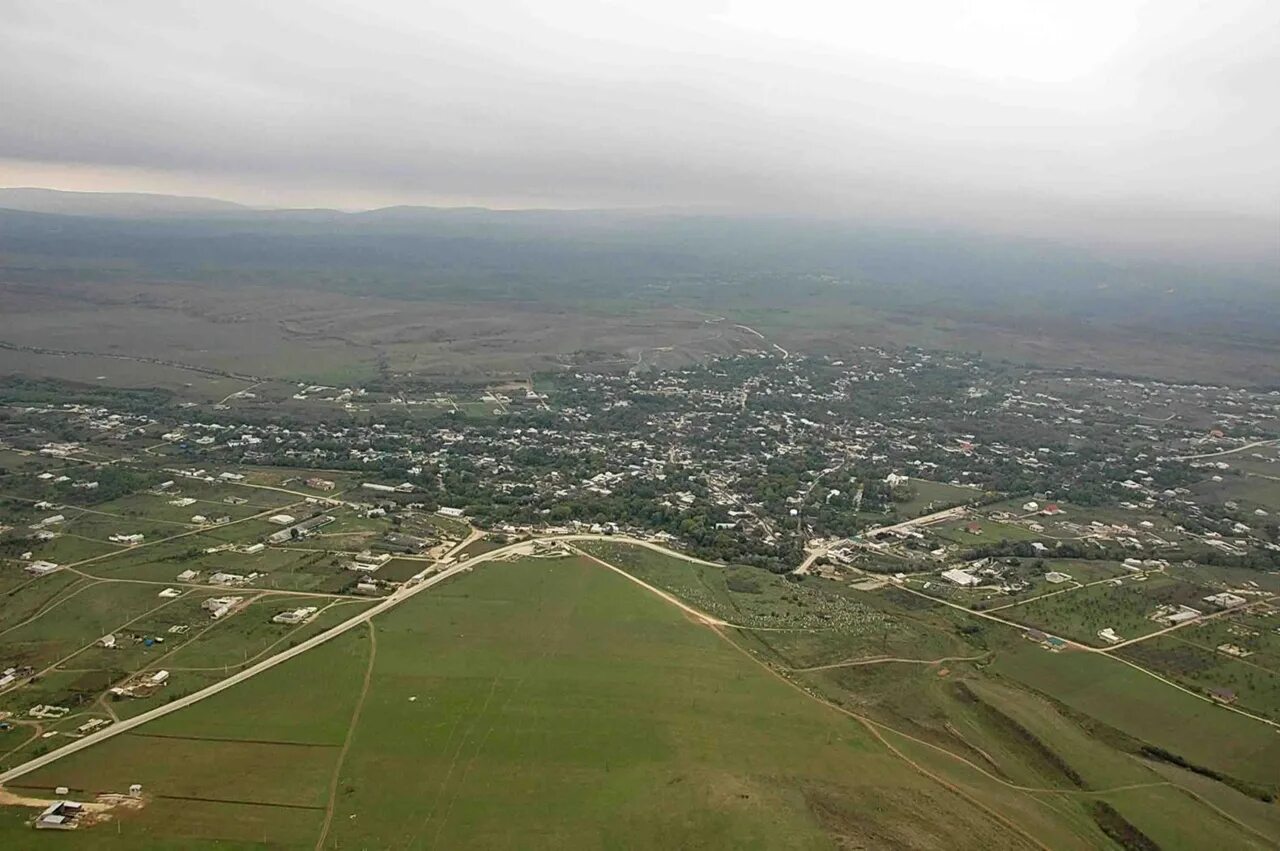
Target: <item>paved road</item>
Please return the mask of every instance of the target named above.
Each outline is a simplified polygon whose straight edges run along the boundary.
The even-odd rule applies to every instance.
[[[522,541],[481,554],[453,565],[442,571],[411,586],[404,586],[380,602],[339,625],[199,691],[129,719],[123,720],[0,774],[0,784],[6,783],[81,750],[210,697],[249,679],[326,642],[393,608],[413,596],[477,564],[511,555],[529,547],[531,541]],[[579,534],[541,538],[536,540],[572,542],[594,540],[619,540],[708,566],[719,567],[723,565],[694,558],[651,542],[622,536]],[[446,553],[441,562],[453,557],[484,534],[474,529],[469,536]],[[639,583],[708,622],[717,620],[684,605],[674,598],[647,584]],[[624,572],[618,571],[634,581],[640,582]]]
[[[606,561],[576,547],[569,545],[570,550],[619,574],[628,580],[641,586],[692,616],[697,620],[705,624],[715,626],[733,626],[727,622],[689,606],[674,596],[618,568]]]

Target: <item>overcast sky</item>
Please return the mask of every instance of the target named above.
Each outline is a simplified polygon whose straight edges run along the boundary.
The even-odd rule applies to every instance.
[[[1278,250],[1280,233],[1280,4],[1277,0],[614,0],[417,0],[413,2],[96,0],[6,0],[0,30],[0,185],[205,194],[262,205],[319,205],[355,208],[398,203],[467,204],[506,207],[691,206],[747,212],[801,212],[948,223],[1148,246]]]

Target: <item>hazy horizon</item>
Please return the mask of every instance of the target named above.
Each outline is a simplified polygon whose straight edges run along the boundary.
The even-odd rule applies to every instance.
[[[1024,4],[999,0],[966,5],[920,0],[895,5],[795,3],[782,12],[763,2],[489,4],[483,12],[452,3],[194,4],[148,2],[47,4],[18,0],[0,37],[7,120],[0,129],[0,184],[78,191],[142,192],[219,198],[258,207],[366,209],[404,204],[521,209],[683,209],[714,213],[803,215],[1057,239],[1180,257],[1273,258],[1280,250],[1280,126],[1268,82],[1280,74],[1280,5],[1253,0],[1204,5],[1180,0]]]

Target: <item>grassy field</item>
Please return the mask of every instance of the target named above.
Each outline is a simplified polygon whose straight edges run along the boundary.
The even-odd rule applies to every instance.
[[[880,732],[897,756],[854,719],[809,697],[670,604],[584,558],[489,563],[376,619],[370,632],[360,629],[227,692],[29,775],[13,791],[41,794],[62,783],[84,796],[141,782],[151,797],[144,809],[120,814],[113,825],[68,836],[86,847],[311,847],[330,816],[324,847],[952,847],[1019,847],[1023,840],[974,805],[988,806],[1052,848],[1103,847],[1105,825],[1139,830],[1165,847],[1267,847],[1241,823],[1274,835],[1261,804],[1225,784],[1191,776],[1221,812],[1203,809],[1165,778],[1172,766],[1139,760],[1110,739],[1128,734],[1253,785],[1272,783],[1277,753],[1273,734],[1094,654],[1048,654],[1023,640],[1001,641],[999,625],[968,626],[964,613],[936,608],[901,609],[884,594],[864,594],[817,578],[796,584],[759,571],[712,568],[610,541],[594,548],[663,587],[682,587],[729,613],[799,619],[830,612],[847,596],[895,627],[918,630],[916,650],[950,654],[992,646],[973,661],[831,665],[797,675],[806,690],[890,723],[898,732]],[[868,654],[885,633],[848,645],[840,629],[723,629],[761,659],[828,658],[850,651]],[[0,808],[0,844],[22,843],[22,811]],[[221,658],[237,648],[216,641],[191,648],[197,662]],[[252,608],[239,616],[257,644],[271,638]],[[965,798],[917,772],[904,758],[958,786]],[[183,678],[201,675],[178,664],[182,650],[168,658]],[[324,615],[333,623],[355,610],[348,604]],[[1207,733],[1188,743],[1177,738],[1192,727]],[[1020,793],[1007,783],[1063,792]],[[1154,698],[1167,716],[1144,708]]]
[[[83,584],[82,590],[63,595],[46,614],[20,625],[15,624],[0,634],[0,657],[12,664],[30,665],[38,670],[74,653],[125,623],[172,603],[158,598],[155,586],[117,583]]]
[[[971,546],[987,543],[995,543],[1002,540],[1017,541],[1043,540],[1044,536],[1036,533],[1022,526],[989,519],[967,519],[937,524],[929,527],[930,533],[942,540],[957,544]],[[969,527],[975,525],[980,531],[969,531]]]
[[[912,499],[895,505],[897,513],[903,517],[911,518],[950,507],[967,503],[981,496],[981,491],[973,488],[962,487],[923,479],[911,478],[909,485]]]
[[[360,690],[370,645],[365,633],[350,633],[235,689],[88,750],[24,778],[12,790],[29,794],[48,794],[54,785],[67,785],[84,797],[141,782],[151,798],[144,809],[121,813],[113,824],[64,836],[74,846],[97,849],[310,847],[319,833],[330,779]],[[21,821],[32,811],[0,807],[0,847],[30,847],[31,829]]]
[[[354,632],[228,692],[24,777],[16,791],[41,794],[62,783],[83,795],[140,782],[153,798],[141,811],[123,813],[113,825],[65,837],[82,848],[235,847],[269,839],[272,847],[310,847],[318,840],[334,778],[333,816],[325,847],[755,847],[764,848],[893,847],[1023,847],[1024,841],[956,795],[906,766],[850,718],[811,700],[678,610],[600,566],[578,558],[491,564],[376,619],[376,647],[363,631]],[[1057,824],[1048,810],[1026,814],[1031,826],[1065,847],[1088,847],[1076,826]],[[19,811],[0,810],[0,843],[18,847],[27,836]],[[345,759],[339,758],[357,705],[362,704]],[[361,681],[373,653],[367,689]],[[921,807],[938,816],[922,822]]]
[[[825,580],[797,583],[753,567],[702,565],[636,545],[610,541],[593,541],[580,544],[582,550],[597,556],[689,602],[697,608],[737,626],[755,629],[820,632],[838,632],[881,639],[885,617],[882,612],[866,604],[852,594],[832,593]]]
[[[958,801],[930,790],[847,719],[805,699],[707,630],[689,623],[679,611],[601,567],[576,559],[493,565],[378,620],[378,654],[368,698],[342,776],[331,847],[617,846],[640,847],[825,847],[836,829],[844,840],[934,845],[945,839],[910,817],[905,800],[923,800],[958,820],[942,830],[987,831],[957,809]],[[392,785],[370,781],[388,774],[401,779]]]

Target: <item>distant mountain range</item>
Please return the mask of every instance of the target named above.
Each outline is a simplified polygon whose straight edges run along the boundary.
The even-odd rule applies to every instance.
[[[222,285],[265,283],[413,297],[510,299],[577,304],[589,301],[726,305],[765,310],[868,307],[955,316],[1070,316],[1090,321],[1145,323],[1155,327],[1218,326],[1221,332],[1280,337],[1280,271],[1275,263],[1206,263],[1201,265],[1104,254],[1084,245],[799,216],[724,215],[666,210],[496,210],[400,206],[355,213],[327,210],[264,210],[215,199],[143,194],[63,192],[45,189],[0,189],[0,279],[12,282],[119,280],[186,281]]]

